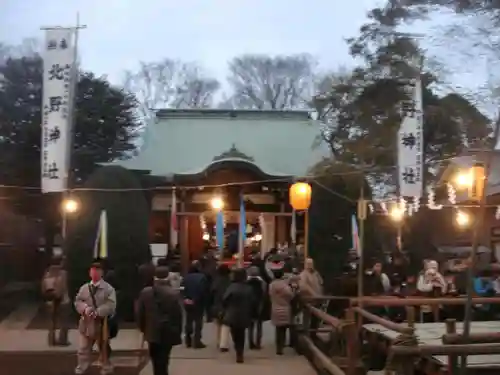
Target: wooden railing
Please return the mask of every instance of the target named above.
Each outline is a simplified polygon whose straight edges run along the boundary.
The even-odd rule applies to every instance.
[[[467,340],[456,332],[456,320],[446,320],[446,332],[443,336],[441,345],[419,344],[415,329],[416,306],[465,305],[466,297],[444,298],[399,298],[383,297],[343,298],[327,296],[303,301],[303,323],[299,330],[299,349],[309,356],[312,363],[324,373],[338,375],[346,374],[350,375],[365,374],[367,370],[361,361],[362,331],[362,323],[376,323],[387,329],[399,333],[397,339],[392,341],[386,349],[387,359],[385,368],[386,372],[414,375],[417,359],[439,355],[448,356],[448,374],[453,375],[457,373],[459,356],[483,354],[500,354],[500,332],[493,332],[486,334],[471,334]],[[367,311],[365,307],[405,307],[407,320],[403,323],[396,323]],[[344,317],[342,319],[331,316],[318,307],[322,301],[341,301],[348,302]],[[500,297],[475,297],[472,304],[500,304]],[[324,323],[316,325],[318,321]]]

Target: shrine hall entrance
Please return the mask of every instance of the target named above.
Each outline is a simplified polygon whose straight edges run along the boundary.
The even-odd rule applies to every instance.
[[[241,214],[240,209],[243,200],[246,224],[245,228],[248,245],[258,245],[264,252],[283,243],[290,243],[291,209],[288,202],[288,189],[294,177],[270,175],[264,172],[248,157],[240,153],[238,157],[220,158],[216,157],[212,163],[195,173],[178,174],[174,176],[170,186],[163,186],[162,193],[155,193],[152,200],[152,225],[151,232],[168,244],[172,242],[171,218],[172,204],[176,202],[177,222],[177,239],[182,255],[182,261],[184,268],[193,260],[200,258],[206,248],[214,244],[215,236],[216,211],[211,204],[215,196],[223,200],[224,235],[231,244],[237,236]]]

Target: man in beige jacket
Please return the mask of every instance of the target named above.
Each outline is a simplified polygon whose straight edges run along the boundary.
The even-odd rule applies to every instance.
[[[311,298],[321,296],[323,293],[323,280],[321,276],[314,266],[314,262],[312,258],[307,258],[305,261],[305,269],[301,272],[300,277],[299,286],[299,290],[302,296],[306,298]]]
[[[304,298],[312,298],[319,297],[323,295],[323,280],[321,276],[314,266],[314,260],[311,258],[307,258],[305,261],[305,266],[304,270],[300,273],[299,287],[299,291],[300,295]],[[320,321],[314,314],[311,317],[310,329],[318,329]],[[313,302],[313,306],[317,307],[321,307],[322,301],[316,301],[318,302]],[[316,333],[312,332],[312,336],[315,336]]]
[[[80,337],[78,346],[77,357],[78,364],[75,370],[75,374],[82,374],[86,373],[91,363],[91,355],[94,344],[98,344],[101,357],[101,373],[104,375],[110,374],[114,371],[109,360],[110,349],[109,344],[109,340],[107,332],[103,332],[103,322],[111,316],[115,314],[116,306],[116,293],[114,288],[102,279],[103,273],[101,262],[98,260],[92,263],[89,273],[91,281],[82,285],[75,299],[75,307],[80,316],[78,328]]]

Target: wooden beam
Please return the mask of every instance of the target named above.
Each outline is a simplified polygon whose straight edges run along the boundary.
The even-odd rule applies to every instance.
[[[186,211],[188,212],[178,212],[177,215],[182,216],[199,216],[203,214],[204,213],[203,211],[197,212],[192,212]],[[265,212],[263,213],[270,214],[271,214],[275,216],[292,216],[292,213],[288,213],[284,212],[285,213],[279,212]],[[256,211],[247,211],[247,214],[255,214],[257,215],[261,213],[257,211]],[[240,211],[226,211],[224,212],[233,213],[237,213]]]

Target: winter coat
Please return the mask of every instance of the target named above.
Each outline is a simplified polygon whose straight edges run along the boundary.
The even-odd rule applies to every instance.
[[[252,308],[252,319],[257,320],[262,320],[263,316],[262,311],[263,313],[264,302],[267,292],[267,284],[263,281],[261,277],[248,277],[247,283],[252,289],[253,294],[254,298]]]
[[[230,327],[241,328],[246,328],[252,323],[252,307],[254,303],[254,298],[252,288],[244,282],[232,282],[227,289],[223,298],[223,324]]]
[[[279,279],[272,282],[269,288],[269,292],[271,303],[271,320],[274,326],[284,326],[292,324],[292,308],[291,303],[295,295],[288,281],[289,280]]]
[[[185,300],[190,300],[194,307],[200,309],[204,308],[206,302],[208,298],[208,283],[207,279],[205,275],[199,272],[193,272],[187,274],[184,278],[182,283],[184,288],[183,293]]]
[[[168,280],[155,280],[153,286],[147,287],[142,290],[139,296],[136,320],[138,323],[140,331],[144,334],[145,341],[152,343],[161,343],[165,342],[171,345],[178,345],[182,342],[181,337],[183,316],[182,312],[181,301],[179,293],[171,287]]]
[[[231,283],[229,276],[216,276],[211,288],[212,311],[213,316],[217,319],[221,319],[223,311],[223,298],[227,289]]]

